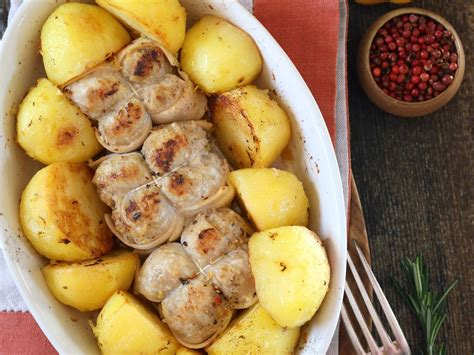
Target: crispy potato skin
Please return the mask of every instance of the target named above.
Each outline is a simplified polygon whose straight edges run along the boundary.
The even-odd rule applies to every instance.
[[[330,276],[330,268],[325,249],[320,239],[315,233],[304,227],[298,226],[287,226],[256,233],[249,240],[249,257],[252,272],[255,278],[256,289],[260,304],[280,326],[290,329],[301,326],[312,318],[322,303],[329,288]]]
[[[295,175],[289,172],[273,168],[266,168],[254,169],[251,168],[232,171],[228,178],[230,183],[235,187],[239,201],[259,231],[279,227],[293,225],[298,225],[307,226],[309,217],[309,202],[302,184]]]
[[[257,46],[254,41],[246,32],[218,17],[209,15],[205,15],[187,31],[181,52],[181,66],[191,79],[195,83],[206,93],[211,94],[226,92],[236,87],[248,84],[254,80],[260,72],[262,67],[262,59]]]
[[[36,173],[23,192],[20,204],[20,221],[25,235],[39,253],[50,259],[62,261],[78,261],[99,257],[113,248],[112,234],[106,225],[103,218],[108,209],[99,199],[95,187],[92,183],[92,172],[86,164],[59,162],[45,167]]]
[[[61,262],[48,265],[42,268],[43,274],[50,290],[59,301],[65,304],[73,307],[81,311],[89,311],[96,310],[102,307],[110,296],[117,290],[128,290],[130,287],[139,264],[139,259],[137,254],[123,250],[119,250],[100,258],[76,263]]]
[[[47,79],[42,78],[38,81],[35,87],[31,89],[20,105],[17,117],[17,140],[21,147],[34,159],[46,164],[62,161],[73,162],[84,162],[96,155],[102,148],[96,138],[91,122],[76,106],[71,103],[62,92]]]
[[[125,291],[119,290],[114,293],[105,304],[99,315],[95,326],[91,325],[98,342],[98,344],[103,354],[158,354],[171,355],[175,354],[179,346],[178,342],[173,336],[169,330],[152,311],[144,306],[134,297]]]
[[[131,37],[119,22],[108,12],[97,6],[79,3],[66,3],[58,7],[48,18],[43,25],[41,32],[41,52],[48,79],[57,85],[64,85],[72,79],[84,73],[107,59],[131,41]]]
[[[120,19],[129,26],[137,31],[142,33],[158,42],[173,55],[176,55],[183,43],[185,35],[186,25],[186,11],[180,4],[178,0],[144,1],[116,0],[97,0],[97,4],[103,7]]]
[[[216,355],[225,354],[229,355],[252,354],[268,354],[291,355],[298,340],[300,333],[300,328],[285,329],[278,325],[258,303],[243,313],[235,320],[231,324],[219,337],[215,342],[206,348],[207,353],[211,355]]]
[[[251,84],[219,95],[211,106],[213,121],[218,144],[224,154],[236,168],[263,167],[268,167],[276,160],[291,138],[291,129],[288,117],[284,110],[280,108],[277,102],[271,99],[266,90],[261,90]]]

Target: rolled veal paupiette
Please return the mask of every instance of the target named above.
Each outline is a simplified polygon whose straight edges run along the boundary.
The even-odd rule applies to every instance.
[[[108,62],[96,67],[65,87],[64,92],[84,113],[97,122],[97,137],[100,143],[109,151],[122,153],[138,149],[149,134],[153,124],[158,124],[184,120],[193,120],[200,119],[205,113],[207,106],[207,101],[205,95],[196,89],[186,75],[172,67],[165,55],[157,43],[145,38],[139,38],[123,49]]]
[[[234,197],[234,188],[226,182],[229,169],[227,161],[213,149],[207,134],[212,125],[204,121],[185,121],[162,125],[153,130],[143,144],[142,153],[137,152],[122,154],[113,154],[101,159],[96,170],[93,181],[97,188],[101,199],[112,209],[112,213],[106,216],[106,221],[115,234],[123,243],[136,249],[149,250],[168,241],[174,241],[180,236],[186,219],[192,218],[201,211],[208,208],[218,208],[228,206]]]
[[[135,283],[135,291],[153,302],[159,303],[158,307],[163,318],[177,339],[184,345],[190,348],[201,348],[212,342],[227,326],[235,309],[247,308],[256,302],[255,286],[248,259],[247,241],[252,229],[238,214],[227,208],[202,212],[186,227],[181,236],[181,243],[167,244],[157,249],[148,256],[138,274]]]

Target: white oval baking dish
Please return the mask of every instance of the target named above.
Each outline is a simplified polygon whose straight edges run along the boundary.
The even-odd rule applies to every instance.
[[[304,336],[296,350],[303,354],[325,354],[333,335],[339,318],[344,286],[346,258],[346,216],[341,181],[335,154],[324,120],[310,91],[293,64],[278,44],[263,26],[235,0],[180,0],[188,14],[189,24],[206,13],[221,16],[249,33],[257,43],[264,59],[264,68],[257,82],[261,88],[270,88],[292,119],[293,136],[289,148],[292,159],[281,162],[285,168],[296,173],[303,182],[311,204],[310,228],[318,233],[323,240],[329,256],[331,267],[330,289],[323,304],[304,332]],[[89,313],[81,313],[61,304],[53,298],[46,286],[40,269],[47,261],[36,253],[22,234],[18,217],[18,209],[21,192],[40,165],[27,157],[15,141],[15,114],[19,103],[38,77],[44,76],[42,61],[38,53],[40,28],[47,17],[62,1],[54,0],[26,0],[15,15],[5,34],[0,47],[0,68],[2,76],[0,83],[0,113],[3,121],[0,127],[0,187],[2,202],[0,207],[1,243],[7,264],[19,290],[35,319],[55,348],[61,353],[99,353],[96,343],[88,324],[93,315]]]

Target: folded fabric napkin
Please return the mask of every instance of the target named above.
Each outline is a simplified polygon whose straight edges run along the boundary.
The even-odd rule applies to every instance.
[[[346,48],[348,6],[346,0],[326,0],[322,1],[306,0],[239,0],[242,4],[258,18],[277,40],[292,60],[304,78],[316,99],[325,120],[335,148],[342,179],[347,208],[350,197],[349,183],[350,175],[350,153],[347,99]],[[0,255],[0,354],[50,354],[56,352],[34,321],[9,275],[2,255]],[[338,338],[337,331],[327,354],[338,354]],[[10,19],[22,0],[11,0]]]

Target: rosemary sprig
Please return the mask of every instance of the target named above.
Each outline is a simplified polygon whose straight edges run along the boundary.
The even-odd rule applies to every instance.
[[[446,354],[445,344],[441,344],[438,348],[435,344],[436,338],[444,321],[446,320],[446,300],[448,295],[458,282],[457,280],[451,283],[444,293],[440,296],[428,288],[429,280],[427,268],[424,264],[421,256],[417,256],[414,262],[408,258],[402,259],[401,265],[409,284],[409,289],[405,291],[396,280],[392,278],[393,284],[403,299],[410,307],[419,321],[425,336],[425,355],[433,355],[438,354],[442,355]]]

